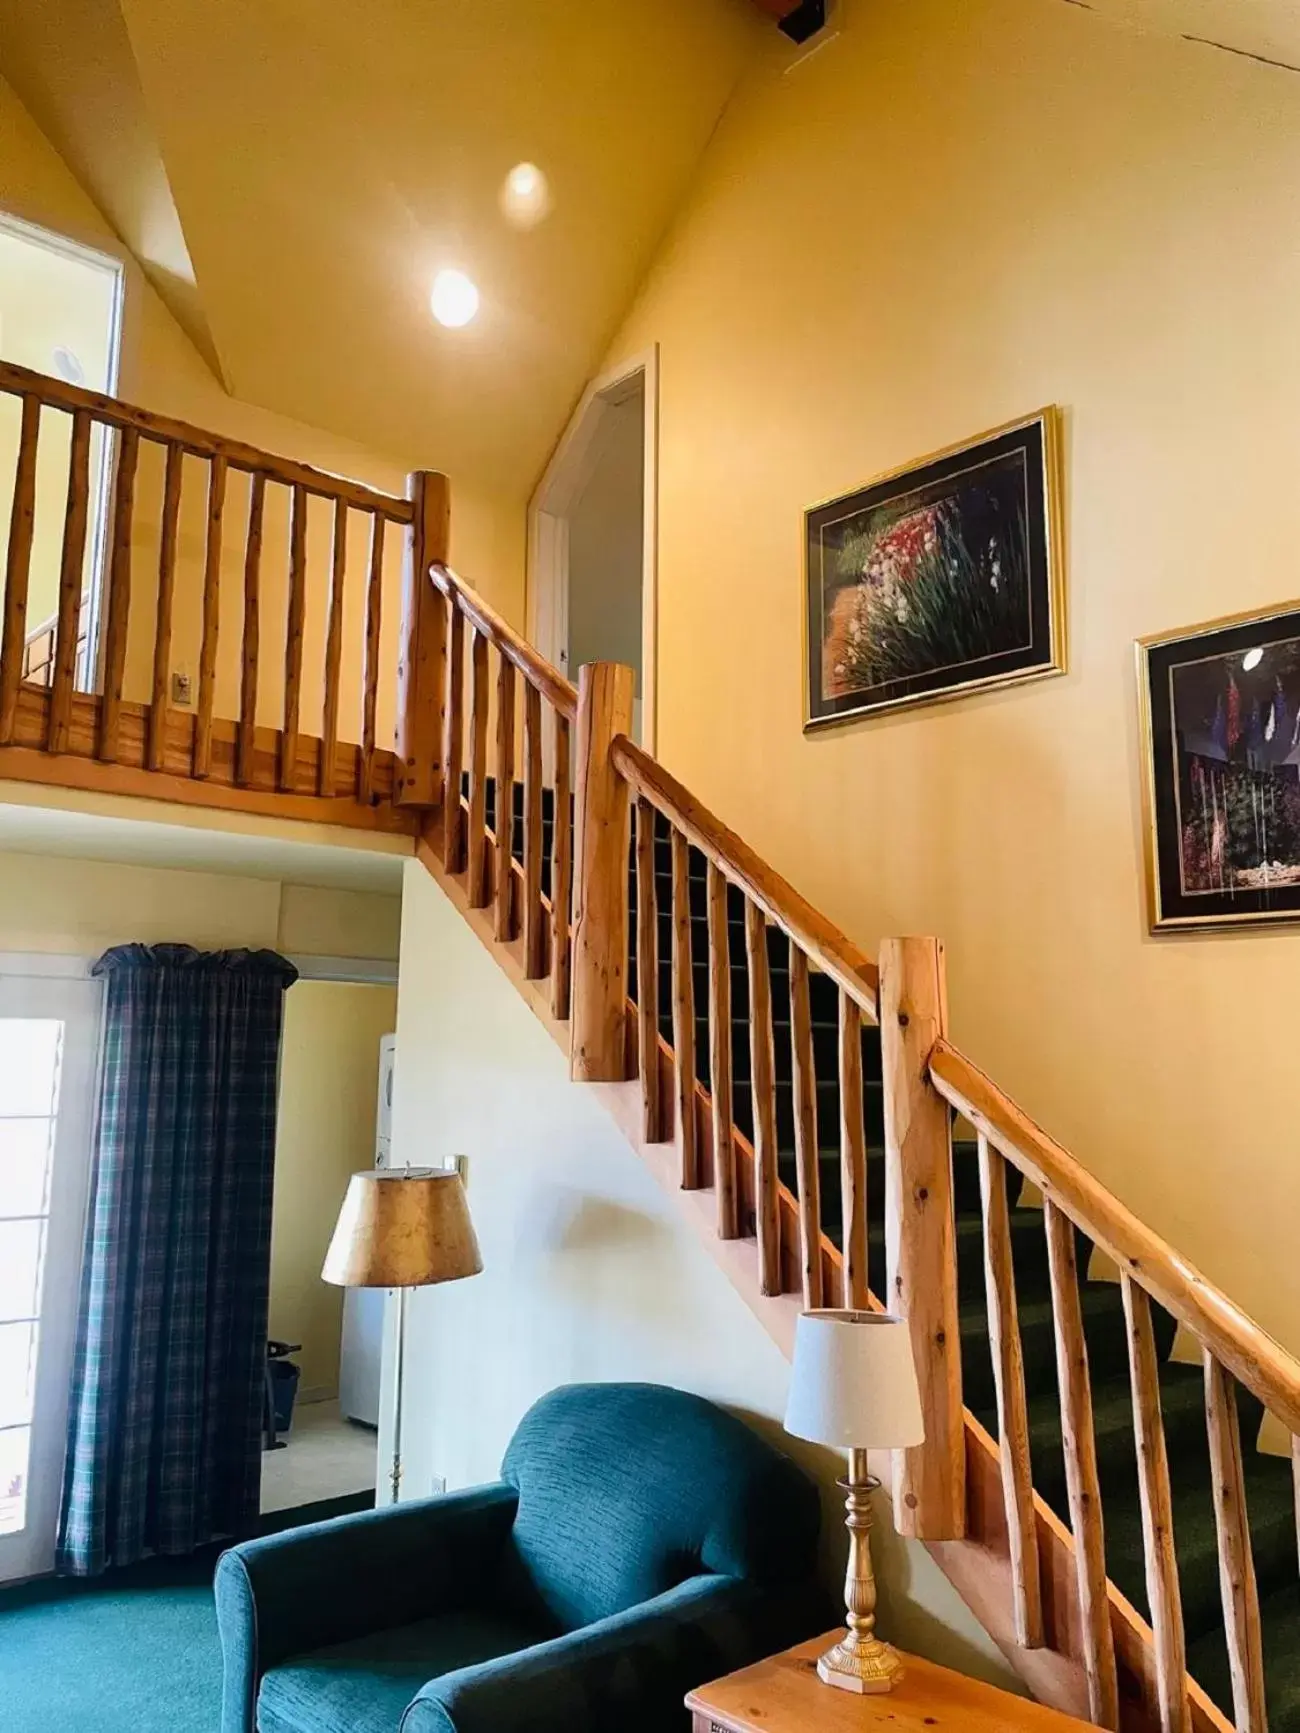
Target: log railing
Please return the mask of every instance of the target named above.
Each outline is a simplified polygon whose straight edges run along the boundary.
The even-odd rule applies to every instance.
[[[1107,1584],[1103,1509],[1089,1392],[1088,1351],[1080,1309],[1077,1234],[1118,1267],[1126,1322],[1147,1593],[1151,1612],[1155,1706],[1162,1729],[1221,1724],[1189,1687],[1170,1483],[1152,1318],[1153,1302],[1196,1341],[1203,1364],[1209,1471],[1235,1726],[1242,1733],[1265,1729],[1264,1658],[1236,1396],[1237,1379],[1291,1432],[1295,1457],[1300,1430],[1300,1364],[1200,1272],[1124,1206],[949,1042],[939,1039],[929,1056],[933,1087],[978,1133],[984,1210],[990,1332],[994,1353],[1005,1514],[1012,1555],[1016,1625],[1026,1645],[1042,1641],[1043,1620],[1024,1414],[1025,1399],[1006,1202],[1007,1167],[1041,1193],[1050,1268],[1066,1473],[1090,1714],[1102,1726],[1119,1727],[1114,1608]]]
[[[156,792],[137,773],[168,778],[168,796],[180,798],[175,781],[288,797],[286,811],[306,814],[302,799],[373,809],[396,792],[391,739],[419,765],[428,804],[437,763],[423,720],[439,646],[414,616],[398,627],[396,579],[386,584],[386,562],[405,546],[409,591],[427,592],[412,576],[447,551],[437,536],[445,515],[445,480],[432,474],[413,476],[408,499],[389,494],[9,364],[0,364],[0,450],[13,450],[0,641],[0,773],[129,792]],[[39,669],[30,649],[29,611],[52,622]],[[87,599],[98,596],[98,628],[87,646]],[[398,799],[419,799],[415,778],[400,777]]]
[[[435,630],[445,646],[437,704],[441,724],[440,765],[445,797],[440,821],[443,870],[460,883],[470,909],[490,911],[494,941],[519,950],[526,980],[549,981],[550,1014],[561,1020],[570,1017],[571,929],[574,878],[571,729],[578,712],[578,692],[513,631],[497,613],[440,561],[432,565],[430,577],[444,615]]]
[[[719,1237],[753,1234],[762,1293],[798,1293],[804,1304],[893,1305],[910,1319],[926,1416],[927,1443],[894,1463],[896,1526],[929,1542],[984,1608],[990,1581],[1007,1585],[1006,1645],[1025,1660],[1026,1677],[1103,1726],[1257,1730],[1265,1727],[1263,1654],[1234,1381],[1239,1380],[1300,1439],[1300,1365],[1035,1125],[950,1043],[942,948],[932,939],[885,940],[878,967],[627,735],[633,702],[630,670],[584,666],[577,692],[457,577],[437,566],[432,579],[446,606],[443,764],[449,790],[443,847],[472,904],[493,910],[496,938],[533,957],[528,973],[543,974],[572,943],[572,996],[556,982],[550,1001],[560,1017],[567,1011],[573,1076],[637,1088],[637,1121],[646,1144],[673,1142],[681,1187],[714,1187]],[[1159,1307],[1198,1342],[1204,1361],[1208,1458],[1234,1704],[1232,1723],[1188,1676],[1153,1309]],[[1150,1625],[1109,1581],[1081,1281],[1083,1252],[1094,1246],[1118,1267],[1130,1374]],[[1011,1177],[1041,1194],[1065,1476],[1065,1523],[1034,1492],[1012,1242],[1025,1228],[1007,1193]],[[962,1408],[954,1210],[953,1115],[973,1127],[983,1223],[984,1280],[998,1437]],[[879,1024],[885,1148],[886,1292],[869,1294],[862,1029]],[[839,1111],[840,1246],[827,1237],[817,1089],[829,1049],[812,1038],[812,988],[835,991],[839,1020],[833,1063]],[[495,794],[517,781],[515,682],[525,687],[523,813],[569,806],[569,727],[576,733],[575,840],[559,822],[543,852],[535,817],[514,837],[515,807]],[[545,858],[554,884],[568,873],[572,846],[573,918],[537,892]],[[788,1189],[778,1173],[779,1087],[794,1142]],[[788,1028],[773,1031],[773,956],[787,972]],[[636,1003],[628,1003],[629,930],[636,931]],[[518,934],[540,902],[534,950]],[[488,782],[507,829],[488,822]],[[542,748],[554,758],[543,795]],[[751,1132],[737,1129],[746,1097]]]

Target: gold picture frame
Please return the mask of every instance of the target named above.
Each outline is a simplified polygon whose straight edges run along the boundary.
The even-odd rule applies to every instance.
[[[1061,674],[1067,669],[1062,415],[1057,406],[1048,406],[877,476],[859,487],[806,507],[803,568],[803,727],[808,733],[893,710]],[[914,597],[921,601],[910,624],[906,610]]]
[[[1300,604],[1299,600],[1224,616],[1197,626],[1146,636],[1135,643],[1143,776],[1143,841],[1149,927],[1153,934],[1300,920]]]

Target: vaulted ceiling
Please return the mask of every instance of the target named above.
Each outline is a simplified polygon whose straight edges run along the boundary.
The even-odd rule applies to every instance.
[[[526,491],[629,301],[764,26],[748,0],[329,0],[17,0],[5,0],[0,69],[144,267],[230,392],[412,462],[435,464],[507,493]],[[510,226],[497,202],[505,174],[521,160],[540,165],[552,190],[552,214],[530,231]],[[429,288],[436,271],[451,264],[470,273],[483,295],[479,319],[463,330],[445,331],[429,317]]]
[[[516,498],[530,489],[565,418],[620,320],[739,79],[791,0],[251,0],[0,0],[0,69],[132,251],[219,378],[233,394],[338,433],[412,465],[427,464]],[[1300,66],[1300,0],[1085,0],[1098,19],[1219,44],[1234,52]],[[497,201],[505,174],[521,160],[539,164],[551,183],[552,214],[529,231],[507,224]],[[433,274],[447,264],[466,269],[483,292],[480,318],[460,331],[436,326],[427,305]],[[831,0],[832,28],[877,0]]]

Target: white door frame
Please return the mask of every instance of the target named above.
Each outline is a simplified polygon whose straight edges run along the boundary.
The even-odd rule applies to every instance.
[[[586,388],[531,498],[528,514],[527,577],[527,631],[536,648],[572,679],[578,671],[567,667],[569,539],[569,515],[592,473],[600,446],[599,436],[605,417],[641,383],[644,403],[644,474],[643,499],[641,745],[654,752],[657,728],[657,616],[659,362],[657,343],[594,379]]]

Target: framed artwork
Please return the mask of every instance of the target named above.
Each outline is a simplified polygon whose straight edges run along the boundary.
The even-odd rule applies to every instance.
[[[1137,648],[1144,749],[1147,762],[1147,845],[1152,930],[1300,918],[1300,603],[1289,603],[1279,610],[1238,616],[1177,634],[1144,639]]]
[[[1064,671],[1064,640],[1059,413],[1051,408],[925,459],[806,512],[805,729]]]

